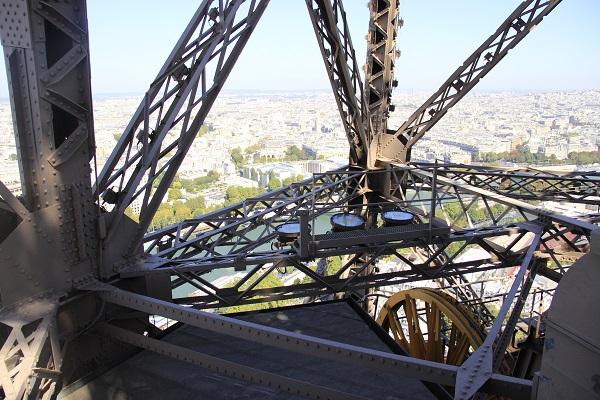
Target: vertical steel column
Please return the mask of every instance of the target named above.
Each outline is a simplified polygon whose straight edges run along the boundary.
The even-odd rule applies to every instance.
[[[306,0],[307,7],[332,88],[350,145],[350,164],[364,166],[367,160],[368,144],[368,128],[366,105],[365,105],[362,81],[350,35],[342,0]]]
[[[102,238],[105,254],[102,271],[105,277],[113,275],[129,259],[141,255],[143,237],[186,155],[204,122],[207,115],[268,4],[269,0],[253,1],[227,1],[205,0],[198,9],[151,86],[101,172],[96,185],[96,191],[102,198],[109,212],[103,214],[102,218],[106,221],[106,236]],[[136,199],[141,200],[139,225],[125,217],[125,210]]]
[[[430,129],[489,72],[538,24],[559,4],[562,0],[525,0],[517,7],[492,35],[483,42],[425,103],[421,106],[395,131],[390,131],[391,135],[377,135],[377,159],[386,163],[392,161],[403,163],[410,161],[410,151],[413,145]],[[371,156],[375,162],[375,156]]]
[[[395,61],[399,53],[396,48],[396,40],[398,31],[402,26],[402,22],[399,18],[399,0],[371,0],[369,4],[370,16],[369,29],[367,39],[367,54],[365,70],[365,97],[367,101],[369,120],[372,129],[368,138],[370,145],[375,135],[387,132],[387,120],[390,112],[394,107],[390,104],[392,88],[398,83],[394,80],[394,73]]]
[[[90,161],[95,148],[92,111],[86,6],[86,0],[74,0],[67,2],[48,2],[36,0],[7,0],[2,2],[0,31],[6,62],[18,157],[23,189],[23,202],[30,214],[21,217],[23,221],[0,245],[0,251],[15,268],[0,275],[0,291],[4,305],[52,289],[58,293],[70,290],[73,280],[93,273],[97,252],[96,220],[97,210],[92,194]]]

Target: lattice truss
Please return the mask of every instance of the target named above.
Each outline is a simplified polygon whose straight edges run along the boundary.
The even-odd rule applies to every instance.
[[[480,187],[498,193],[525,200],[543,200],[581,203],[593,205],[597,204],[599,200],[599,195],[597,182],[600,178],[598,172],[592,171],[578,171],[566,173],[556,173],[529,168],[507,169],[476,166],[452,165],[438,169],[438,173],[453,179],[461,181],[470,185]]]
[[[413,229],[414,237],[404,240],[410,232],[385,231],[386,239],[376,246],[366,241],[325,232],[312,236],[315,243],[313,258],[317,259],[346,254],[352,257],[334,274],[321,276],[314,272],[293,247],[271,248],[276,236],[275,227],[283,222],[298,219],[300,210],[306,210],[311,219],[340,210],[351,210],[357,206],[348,206],[348,202],[360,194],[348,190],[369,175],[376,175],[384,172],[361,173],[350,170],[316,175],[314,180],[308,180],[218,211],[147,235],[145,248],[154,258],[153,270],[128,268],[120,273],[125,277],[168,271],[179,277],[171,282],[175,288],[190,281],[204,294],[190,298],[176,299],[204,308],[304,296],[333,293],[369,287],[393,285],[416,280],[428,280],[452,276],[460,277],[466,273],[517,266],[532,238],[526,225],[544,219],[548,221],[541,239],[540,255],[552,261],[552,268],[547,270],[552,277],[565,272],[565,260],[572,261],[585,251],[588,233],[594,229],[592,224],[546,212],[527,203],[448,179],[440,175],[433,178],[432,169],[396,168],[391,172],[398,189],[391,192],[387,199],[380,198],[379,204],[385,208],[393,204],[413,211],[421,221]],[[410,268],[398,272],[360,276],[355,269],[352,275],[346,275],[365,249],[371,254],[370,261],[361,265],[359,272],[382,256],[393,254]],[[253,289],[259,282],[278,268],[297,269],[313,278],[311,283],[266,289]],[[215,288],[200,276],[217,268],[237,268],[247,271],[248,275],[231,288]],[[422,231],[434,222],[433,233],[442,220],[450,229],[449,235],[429,238]],[[481,259],[459,262],[460,256],[474,246],[486,252],[486,256]],[[431,182],[436,179],[434,215],[431,219]],[[253,287],[238,291],[255,274]],[[414,248],[414,258],[397,250]],[[584,220],[595,222],[596,215],[587,215]],[[459,211],[447,212],[452,204]],[[399,240],[393,241],[394,233]],[[267,293],[274,297],[263,297]],[[242,268],[251,265],[253,269]]]
[[[396,130],[389,131],[389,135],[380,135],[377,142],[378,150],[378,157],[382,160],[388,160],[404,162],[410,160],[410,150],[419,139],[430,129],[494,67],[499,62],[547,15],[561,2],[556,0],[540,1],[523,1],[489,38],[482,43],[425,103],[420,107]]]
[[[57,302],[50,303],[46,300],[39,300],[20,306],[17,312],[3,314],[0,320],[0,328],[7,333],[6,340],[0,350],[0,381],[4,396],[8,398],[55,398],[62,387],[62,376],[60,372],[62,360],[61,346],[56,323]]]
[[[117,229],[127,206],[138,197],[142,203],[139,228],[134,242],[139,239],[148,226],[194,139],[197,135],[211,107],[268,2],[269,1],[203,1],[147,92],[99,176],[94,190],[102,194],[105,202],[113,205],[116,217],[108,227],[107,236],[109,240]],[[158,180],[157,190],[151,190],[153,183]]]
[[[479,391],[517,398],[530,398],[532,382],[514,368],[515,362],[505,355],[516,329],[528,334],[541,319],[540,298],[550,296],[569,266],[587,252],[600,213],[566,217],[540,207],[540,200],[599,206],[599,184],[597,173],[557,174],[536,170],[410,163],[410,148],[561,1],[525,0],[499,27],[398,130],[388,130],[397,31],[401,24],[398,1],[374,0],[370,2],[369,42],[364,87],[341,0],[305,0],[349,143],[349,167],[330,172],[152,232],[145,232],[216,98],[267,5],[269,0],[204,0],[199,7],[139,105],[91,190],[78,189],[89,202],[97,198],[95,212],[83,214],[90,220],[97,219],[97,233],[75,229],[68,233],[101,249],[88,264],[92,270],[68,277],[59,288],[44,280],[34,292],[38,294],[37,313],[15,313],[21,303],[7,304],[0,315],[6,339],[0,351],[0,383],[8,398],[52,398],[60,390],[62,362],[67,341],[76,342],[89,331],[115,341],[175,357],[233,377],[264,384],[310,398],[350,398],[354,396],[219,359],[158,340],[165,323],[156,323],[158,317],[275,347],[340,360],[376,371],[391,371],[455,389],[455,397],[467,399]],[[376,314],[384,300],[397,289],[417,283],[443,291],[476,317],[481,336],[477,349],[466,347],[465,339],[431,323],[432,307],[418,308],[408,299],[402,322],[425,320],[429,328],[457,345],[449,363],[384,353],[241,321],[209,311],[230,312],[249,305],[257,307],[318,301],[339,296],[352,297]],[[75,305],[90,296],[103,305],[88,314],[67,338],[55,325],[56,312],[68,301]],[[334,232],[320,228],[322,220],[339,211],[361,214],[371,222],[361,232]],[[0,211],[13,214],[15,227],[39,212],[24,205],[0,183]],[[376,219],[383,211],[405,209],[416,215],[413,225],[381,226]],[[297,221],[302,229],[297,242],[283,243],[278,240],[278,226]],[[139,224],[132,222],[124,213],[134,200],[142,202]],[[235,279],[214,283],[208,273],[235,274]],[[284,284],[264,285],[273,276],[291,278]],[[492,282],[503,284],[494,294],[482,290]],[[388,257],[397,259],[398,268],[382,268]],[[77,223],[79,202],[73,201],[61,207],[72,207]],[[147,288],[160,281],[162,298]],[[54,290],[65,302],[47,300]],[[390,330],[401,343],[400,330]],[[12,228],[0,232],[10,238]]]
[[[350,146],[350,161],[354,164],[364,163],[366,159],[369,127],[366,122],[367,113],[363,90],[363,85],[353,45],[350,37],[348,25],[342,1],[306,0],[309,13],[329,78],[341,116]]]

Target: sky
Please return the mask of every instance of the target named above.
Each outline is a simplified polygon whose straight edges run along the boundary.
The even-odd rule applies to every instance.
[[[93,96],[112,94],[139,94],[145,92],[200,2],[193,0],[88,0]],[[600,11],[600,0],[563,0],[552,13],[521,42],[477,87],[482,91],[540,91],[600,89],[600,26],[597,22]],[[521,1],[517,0],[487,1],[459,0],[448,1],[432,0],[401,0],[401,14],[406,24],[398,36],[398,45],[402,54],[397,64],[396,75],[400,90],[417,91],[434,91],[498,26]],[[225,90],[320,90],[330,88],[304,0],[272,0],[228,80]],[[345,0],[345,6],[359,65],[365,61],[365,37],[368,26],[367,0]],[[7,97],[6,75],[3,66],[0,71],[0,97]]]

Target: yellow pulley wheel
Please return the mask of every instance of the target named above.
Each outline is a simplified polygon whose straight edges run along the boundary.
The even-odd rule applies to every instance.
[[[389,298],[383,306],[377,319],[378,324],[391,335],[401,348],[413,357],[454,365],[461,365],[468,355],[476,349],[484,342],[485,332],[472,313],[452,297],[440,290],[428,288],[416,288],[398,292]]]

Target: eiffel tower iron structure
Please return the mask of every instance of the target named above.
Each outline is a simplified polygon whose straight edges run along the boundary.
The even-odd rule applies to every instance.
[[[101,171],[97,169],[90,72],[90,53],[86,0],[2,0],[0,7],[0,32],[6,64],[22,188],[18,198],[0,181],[0,399],[100,398],[175,398],[166,386],[147,389],[165,377],[209,371],[213,384],[188,376],[200,387],[216,389],[207,397],[188,392],[188,398],[239,398],[218,395],[246,385],[261,394],[243,398],[346,399],[396,398],[597,398],[600,388],[598,302],[599,267],[598,212],[569,217],[541,207],[543,201],[600,206],[600,175],[597,171],[560,173],[541,169],[411,162],[411,148],[559,4],[561,0],[524,0],[400,127],[389,126],[401,25],[399,0],[370,0],[366,64],[356,57],[342,0],[304,0],[349,145],[348,165],[160,229],[150,230],[152,219],[235,64],[268,6],[269,0],[202,0],[138,106]],[[292,323],[304,313],[349,305],[387,350],[366,345],[367,333],[347,343],[332,317],[307,322],[309,329],[260,322],[271,315]],[[294,359],[309,360],[316,376],[298,375],[288,364]],[[290,276],[295,273],[305,278],[279,285],[260,285],[273,275]],[[93,389],[94,382],[109,376],[116,378],[105,397]],[[389,385],[410,381],[426,392],[422,397],[412,397],[404,383],[392,392]],[[238,278],[218,285],[206,276],[218,270]],[[381,259],[395,257],[402,268],[380,269]],[[319,233],[316,221],[332,217],[333,229]],[[135,200],[141,205],[138,220],[132,220],[126,211]],[[254,357],[237,357],[240,348],[254,349]],[[172,339],[196,331],[196,342]],[[501,287],[500,294],[491,295],[487,285]],[[329,268],[332,258],[342,259],[339,268]],[[366,387],[378,386],[379,392],[360,392]],[[537,306],[552,298],[549,310]],[[243,306],[251,312],[230,314]],[[478,257],[465,256],[477,248]]]

